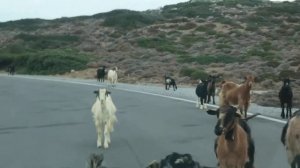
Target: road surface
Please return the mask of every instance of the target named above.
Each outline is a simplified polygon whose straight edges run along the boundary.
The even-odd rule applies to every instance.
[[[113,99],[118,109],[117,114],[118,122],[112,135],[112,143],[109,149],[96,149],[96,134],[90,110],[95,98],[92,92],[100,87],[97,81],[83,80],[79,82],[70,80],[56,80],[56,78],[40,78],[44,80],[31,79],[27,76],[12,76],[0,75],[0,168],[84,168],[87,157],[92,153],[104,153],[104,165],[110,168],[143,168],[154,159],[159,160],[172,152],[189,153],[202,165],[215,166],[217,162],[213,150],[213,145],[215,137],[213,130],[216,122],[216,118],[196,109],[194,103],[178,99],[171,99],[166,96],[162,97],[155,94],[142,93],[129,91],[120,87],[111,90]],[[252,131],[256,146],[255,163],[256,168],[288,168],[285,150],[280,141],[280,135],[283,123],[258,118],[249,121]]]

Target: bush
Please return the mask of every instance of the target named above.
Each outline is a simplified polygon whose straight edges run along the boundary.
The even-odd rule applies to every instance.
[[[189,34],[187,35],[183,35],[181,38],[180,43],[185,46],[188,47],[190,47],[194,44],[201,41],[206,41],[206,38],[202,36],[200,36],[193,34]]]
[[[25,31],[34,31],[38,29],[44,27],[42,26],[45,21],[41,19],[20,19],[22,20],[12,21],[5,22],[1,23],[0,21],[0,29],[12,30],[17,29]]]
[[[254,56],[256,56],[263,60],[269,61],[277,59],[278,57],[275,53],[268,51],[264,51],[263,49],[259,48],[255,48],[248,50],[246,53],[245,57],[249,59],[250,58]]]
[[[282,79],[288,77],[295,79],[300,79],[300,75],[299,71],[298,73],[294,71],[290,70],[284,70],[279,73],[279,78]]]
[[[165,51],[177,54],[183,54],[186,52],[179,49],[174,42],[170,41],[165,38],[161,38],[157,37],[154,38],[141,38],[137,40],[138,47],[139,46],[145,48],[153,48],[159,51]]]
[[[19,54],[14,54],[6,52],[2,50],[4,52],[0,52],[0,68],[4,68],[13,62],[15,64],[18,70],[22,69],[23,73],[34,74],[42,74],[46,75],[51,74],[55,74],[68,72],[72,69],[80,70],[85,69],[88,61],[87,56],[83,54],[81,54],[74,50],[70,50],[64,49],[65,50],[55,49],[57,50],[50,49],[44,50],[35,52],[29,51]]]
[[[126,10],[115,10],[98,16],[100,17],[104,17],[105,19],[103,23],[103,26],[114,27],[125,30],[129,30],[149,25],[153,23],[158,20],[160,19],[156,17],[148,14],[148,15],[141,12]],[[97,17],[97,15],[94,16]]]
[[[38,49],[49,49],[60,48],[68,46],[77,42],[79,42],[79,38],[78,36],[68,35],[36,35],[24,34],[20,34],[16,36],[15,35],[15,39],[20,39],[24,41],[23,45],[27,46],[28,48],[40,50]]]
[[[266,80],[270,80],[278,82],[279,80],[278,76],[276,74],[272,73],[263,73],[265,74],[261,74],[257,76],[256,82],[258,82],[258,83]]]
[[[253,6],[251,7],[259,5],[263,3],[261,0],[223,0],[223,1],[216,3],[219,5],[223,5],[227,7],[236,7],[237,4],[240,4],[244,6]]]
[[[174,18],[180,16],[190,17],[193,18],[195,17],[206,18],[210,16],[218,16],[221,14],[215,13],[210,8],[210,4],[211,6],[212,2],[196,2],[192,3],[187,2],[183,3],[179,3],[175,5],[170,5],[164,6],[162,11],[162,15],[167,18]]]
[[[196,69],[192,68],[184,67],[180,70],[180,75],[184,76],[188,76],[192,78],[190,79],[206,79],[208,78],[208,74],[203,70]]]
[[[229,63],[240,62],[241,60],[241,58],[233,56],[226,55],[222,55],[210,56],[211,55],[195,56],[194,57],[187,55],[182,55],[178,57],[178,62],[187,63],[191,62],[195,62],[202,65],[207,65],[213,63]]]
[[[266,66],[268,66],[274,68],[278,67],[280,64],[281,63],[275,60],[270,60],[272,61],[268,61],[266,64]]]
[[[189,23],[186,23],[182,25],[181,25],[177,28],[180,30],[189,30],[194,28],[198,26],[196,24],[192,22],[187,22]]]

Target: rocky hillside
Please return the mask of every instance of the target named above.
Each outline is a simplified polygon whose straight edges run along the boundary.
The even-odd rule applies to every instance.
[[[161,83],[164,74],[172,75],[180,84],[195,85],[198,78],[206,78],[208,74],[221,74],[223,79],[241,82],[244,75],[251,73],[257,77],[255,90],[275,90],[268,93],[273,96],[256,96],[254,100],[267,105],[278,105],[277,93],[281,85],[280,79],[286,77],[295,79],[292,85],[296,96],[295,104],[299,107],[300,61],[299,49],[300,39],[300,1],[293,2],[275,3],[258,1],[242,0],[238,2],[228,1],[212,3],[206,2],[182,3],[166,6],[158,10],[151,10],[140,12],[125,10],[117,10],[106,13],[102,13],[91,16],[82,16],[71,18],[64,18],[53,20],[29,19],[0,23],[0,68],[4,69],[10,64],[16,64],[18,73],[41,74],[65,74],[76,77],[84,74],[84,78],[94,78],[96,68],[101,65],[109,67],[118,66],[120,70],[120,81],[133,83],[140,82]],[[77,72],[67,73],[72,69]]]

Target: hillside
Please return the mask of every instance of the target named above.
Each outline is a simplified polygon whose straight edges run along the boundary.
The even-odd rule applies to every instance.
[[[182,3],[166,6],[158,10],[151,10],[140,12],[125,10],[117,10],[106,13],[102,13],[91,16],[82,16],[71,18],[64,18],[53,20],[29,19],[0,23],[0,69],[4,70],[8,65],[14,63],[17,67],[17,73],[36,74],[63,74],[73,76],[84,74],[85,78],[93,78],[96,68],[101,65],[109,67],[118,66],[120,70],[120,81],[133,83],[140,82],[161,83],[164,74],[172,75],[180,84],[196,85],[198,78],[205,78],[209,74],[223,74],[223,79],[241,82],[244,75],[250,73],[254,74],[258,78],[254,89],[261,90],[276,90],[266,97],[258,96],[253,100],[266,105],[278,105],[277,93],[281,85],[280,79],[289,76],[295,80],[292,85],[296,96],[295,105],[299,107],[300,61],[299,51],[300,37],[300,1],[292,2],[277,3],[243,0],[238,3],[231,1],[212,3],[206,2]],[[77,71],[70,74],[71,68]]]

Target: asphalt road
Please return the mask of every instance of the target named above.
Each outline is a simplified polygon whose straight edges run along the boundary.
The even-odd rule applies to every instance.
[[[86,83],[72,83],[55,81],[27,79],[16,76],[13,77],[2,75],[0,80],[0,168],[84,168],[87,157],[92,153],[104,153],[105,160],[104,164],[109,168],[142,168],[155,159],[159,160],[172,152],[189,153],[202,165],[215,166],[217,162],[213,150],[213,145],[215,137],[213,130],[216,118],[196,109],[194,104],[188,102],[142,93],[128,92],[120,88],[112,89],[112,97],[118,109],[117,114],[118,122],[112,135],[112,143],[109,149],[96,149],[96,134],[90,110],[95,98],[92,92],[99,87],[96,82],[87,81]],[[255,164],[256,168],[288,168],[285,150],[280,141],[280,135],[283,124],[258,118],[249,121],[256,147]]]

